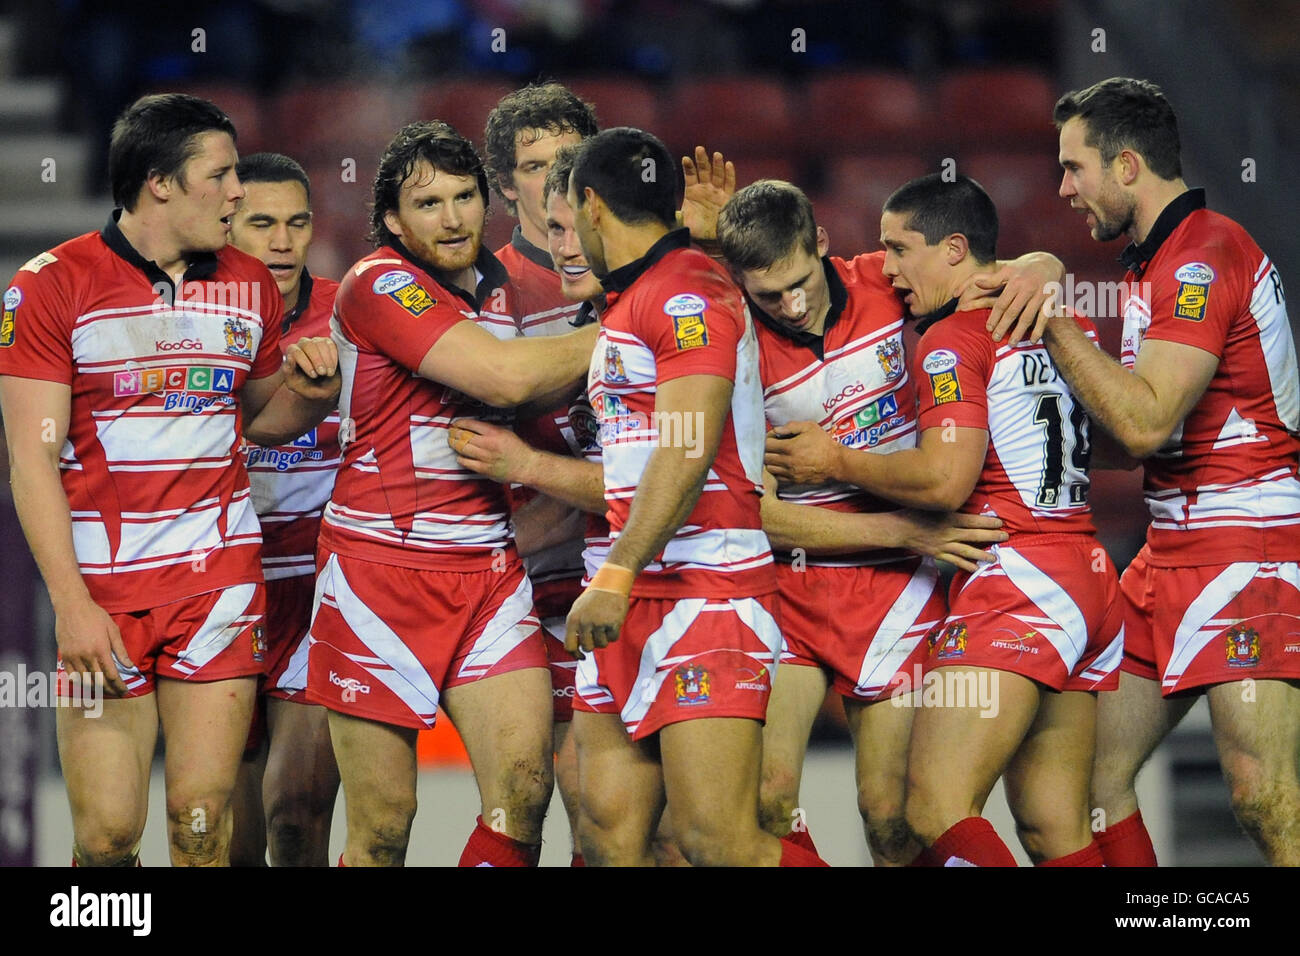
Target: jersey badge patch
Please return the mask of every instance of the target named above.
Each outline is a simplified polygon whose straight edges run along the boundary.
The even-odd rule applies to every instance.
[[[607,343],[605,355],[605,381],[614,384],[623,384],[629,381],[617,346]]]
[[[1210,287],[1216,276],[1212,267],[1202,262],[1191,262],[1183,265],[1176,270],[1174,277],[1179,283],[1174,312],[1175,317],[1191,321],[1201,321],[1205,319]]]
[[[895,380],[902,375],[904,370],[903,349],[900,342],[892,338],[887,341],[878,345],[876,349],[876,356],[885,377],[889,381]]]
[[[394,270],[384,273],[373,282],[372,289],[376,294],[387,295],[413,316],[419,316],[424,312],[436,305],[436,301],[418,282],[413,274],[404,270]]]
[[[1258,664],[1260,659],[1260,642],[1258,632],[1253,628],[1238,624],[1230,628],[1226,633],[1226,653],[1228,667],[1252,667]]]
[[[663,311],[673,319],[676,344],[678,351],[708,346],[708,331],[704,316],[707,304],[702,297],[688,292],[672,296],[663,306]]]
[[[677,704],[689,706],[705,704],[709,703],[711,678],[707,669],[692,662],[677,668],[674,674],[674,681]]]
[[[11,287],[4,293],[3,302],[3,313],[0,319],[0,347],[9,347],[15,342],[16,327],[15,323],[16,311],[22,300],[21,290],[16,287]]]
[[[228,355],[252,359],[252,335],[247,326],[232,317],[227,317],[224,324],[225,348]]]
[[[937,659],[950,659],[960,657],[964,655],[967,643],[967,627],[965,623],[954,623],[936,634],[932,646],[932,652],[936,652]]]

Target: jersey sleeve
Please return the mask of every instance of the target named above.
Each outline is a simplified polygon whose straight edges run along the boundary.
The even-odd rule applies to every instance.
[[[994,344],[979,322],[979,333],[956,325],[945,328],[946,322],[940,322],[923,336],[916,351],[913,366],[918,396],[918,431],[951,425],[988,430],[987,386],[992,366]]]
[[[1233,320],[1248,307],[1252,282],[1252,264],[1246,261],[1237,249],[1228,243],[1211,242],[1190,247],[1145,274],[1143,281],[1150,282],[1151,321],[1143,340],[1159,340],[1194,346],[1221,358]]]
[[[336,302],[341,328],[347,339],[358,346],[384,355],[411,371],[416,371],[427,353],[446,331],[466,318],[440,287],[427,285],[408,270],[390,269],[374,277],[351,277],[340,289]]]
[[[671,278],[658,285],[636,317],[635,333],[654,351],[658,384],[689,375],[712,375],[734,380],[736,366],[736,351],[744,329],[743,303],[722,281],[675,281]]]
[[[3,313],[0,319],[0,375],[37,379],[71,385],[74,377],[74,359],[72,345],[72,328],[75,320],[76,304],[72,291],[73,284],[63,273],[69,269],[68,264],[54,260],[41,265],[35,271],[23,266],[3,294]]]
[[[281,330],[283,319],[283,298],[268,272],[263,268],[265,275],[254,280],[259,282],[261,286],[260,293],[261,301],[269,304],[262,309],[262,327],[261,340],[248,377],[252,379],[259,379],[274,374],[279,368],[283,359],[281,349]]]

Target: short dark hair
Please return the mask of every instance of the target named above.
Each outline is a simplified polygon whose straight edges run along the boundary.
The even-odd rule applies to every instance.
[[[945,174],[934,173],[910,181],[894,192],[885,202],[883,211],[905,217],[905,229],[923,234],[927,245],[935,245],[949,235],[960,233],[966,238],[971,253],[977,263],[985,264],[995,260],[999,224],[995,204],[976,180],[959,174],[951,181],[945,180]]]
[[[382,154],[373,184],[373,201],[371,210],[369,239],[375,246],[392,245],[397,239],[384,222],[385,213],[398,209],[402,184],[411,176],[420,160],[426,160],[435,170],[453,175],[475,177],[485,208],[490,202],[488,181],[482,160],[471,143],[445,122],[434,120],[411,123],[399,130]]]
[[[765,270],[789,257],[798,249],[817,255],[817,227],[811,202],[803,191],[789,182],[778,180],[760,180],[734,193],[719,215],[716,232],[723,256],[731,268],[738,272]]]
[[[542,192],[543,202],[546,203],[553,192],[567,193],[569,182],[578,150],[576,146],[565,146],[557,150],[554,161],[545,178]]]
[[[235,127],[229,117],[211,102],[188,94],[168,93],[143,96],[126,109],[114,123],[110,140],[108,164],[113,201],[128,211],[134,210],[140,192],[151,175],[177,176],[184,166],[199,150],[198,137],[207,131],[222,131],[236,139]]]
[[[676,223],[676,168],[666,147],[657,137],[645,131],[629,127],[619,127],[603,131],[579,145],[570,183],[580,207],[585,204],[585,188],[592,188],[620,221],[632,225],[654,221],[670,227]]]
[[[310,207],[310,183],[307,174],[301,165],[292,158],[282,154],[269,152],[261,152],[241,158],[236,168],[237,175],[242,183],[268,183],[297,182],[303,186]]]
[[[516,215],[516,204],[505,197],[502,189],[512,185],[518,135],[529,129],[557,135],[567,132],[575,132],[584,139],[597,134],[599,127],[593,106],[562,85],[554,82],[531,84],[504,96],[488,115],[484,135],[485,150],[490,183],[505,203],[508,213]]]
[[[1132,149],[1140,155],[1154,174],[1165,180],[1181,178],[1180,141],[1175,113],[1160,87],[1146,80],[1113,76],[1085,89],[1066,93],[1056,102],[1053,117],[1058,129],[1077,116],[1086,127],[1085,145],[1098,149],[1103,163],[1109,165],[1124,148]]]

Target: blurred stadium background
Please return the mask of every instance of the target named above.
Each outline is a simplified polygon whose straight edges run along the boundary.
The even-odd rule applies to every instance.
[[[1140,75],[1162,84],[1180,116],[1186,180],[1207,188],[1211,206],[1241,221],[1293,283],[1300,263],[1300,236],[1292,224],[1300,193],[1293,170],[1300,98],[1300,18],[1287,0],[824,0],[480,0],[221,0],[196,0],[160,15],[155,4],[129,0],[9,0],[0,7],[0,272],[10,277],[26,259],[74,235],[101,227],[110,207],[105,168],[108,131],[115,115],[141,93],[180,90],[211,98],[235,119],[242,154],[267,149],[295,155],[311,174],[316,223],[310,269],[334,277],[364,253],[369,186],[380,150],[401,123],[443,118],[481,146],[485,116],[502,94],[537,77],[564,81],[595,105],[602,126],[635,125],[654,131],[679,155],[700,143],[735,160],[741,185],[767,176],[790,179],[808,190],[837,255],[876,249],[880,205],[895,186],[950,159],[989,190],[1002,215],[1001,256],[1047,248],[1081,281],[1117,281],[1120,242],[1098,245],[1056,192],[1060,177],[1050,108],[1060,93],[1112,75]],[[1263,861],[1232,820],[1203,703],[1161,749],[1142,779],[1144,807],[1163,864],[1252,865]],[[70,855],[69,817],[57,764],[52,711],[0,707],[0,864],[65,865]],[[851,760],[838,701],[831,699],[818,728],[802,796],[810,827],[833,864],[868,861],[853,801]],[[50,669],[54,653],[51,611],[12,510],[6,480],[0,483],[0,541],[7,597],[0,619],[0,670]],[[454,864],[476,810],[476,796],[453,731],[446,726],[420,742],[425,765],[410,863]],[[1092,497],[1102,538],[1120,568],[1138,551],[1146,523],[1137,474],[1097,473]],[[143,856],[152,865],[166,859],[158,775]],[[546,863],[566,862],[566,825],[557,804],[548,824]],[[507,240],[513,223],[495,198],[486,241],[493,250]],[[990,813],[1006,837],[1015,840],[998,788]],[[1118,348],[1119,320],[1098,316],[1106,347]],[[341,798],[334,843],[342,840]]]

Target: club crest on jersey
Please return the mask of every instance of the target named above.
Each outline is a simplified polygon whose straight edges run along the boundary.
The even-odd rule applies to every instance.
[[[897,340],[892,338],[878,345],[876,349],[876,357],[881,367],[886,380],[891,381],[901,376],[904,370],[903,349],[901,343]]]
[[[695,294],[683,293],[672,297],[664,304],[663,311],[673,319],[676,344],[678,351],[706,346],[708,342],[708,333],[704,315],[707,305],[703,298]]]
[[[710,699],[710,685],[711,679],[708,670],[692,662],[678,667],[674,673],[674,682],[677,704],[689,706],[707,704]]]
[[[436,301],[418,282],[413,274],[404,270],[394,270],[385,273],[377,278],[372,285],[373,291],[378,294],[387,295],[413,316],[419,316],[424,312],[436,305]]]
[[[1238,624],[1230,628],[1226,633],[1226,654],[1228,667],[1251,667],[1257,665],[1260,659],[1260,644],[1258,632],[1253,628]]]
[[[964,655],[967,644],[967,627],[965,623],[958,622],[948,625],[945,629],[933,631],[934,636],[930,641],[931,651],[939,660],[956,658]]]
[[[613,384],[621,384],[629,381],[617,346],[607,342],[605,356],[605,382]]]
[[[4,292],[3,303],[3,313],[0,319],[0,347],[10,347],[15,340],[16,328],[16,311],[22,300],[21,290],[16,287],[11,287]]]
[[[227,354],[238,357],[252,359],[252,334],[246,325],[232,317],[227,317],[224,324],[225,348]]]

